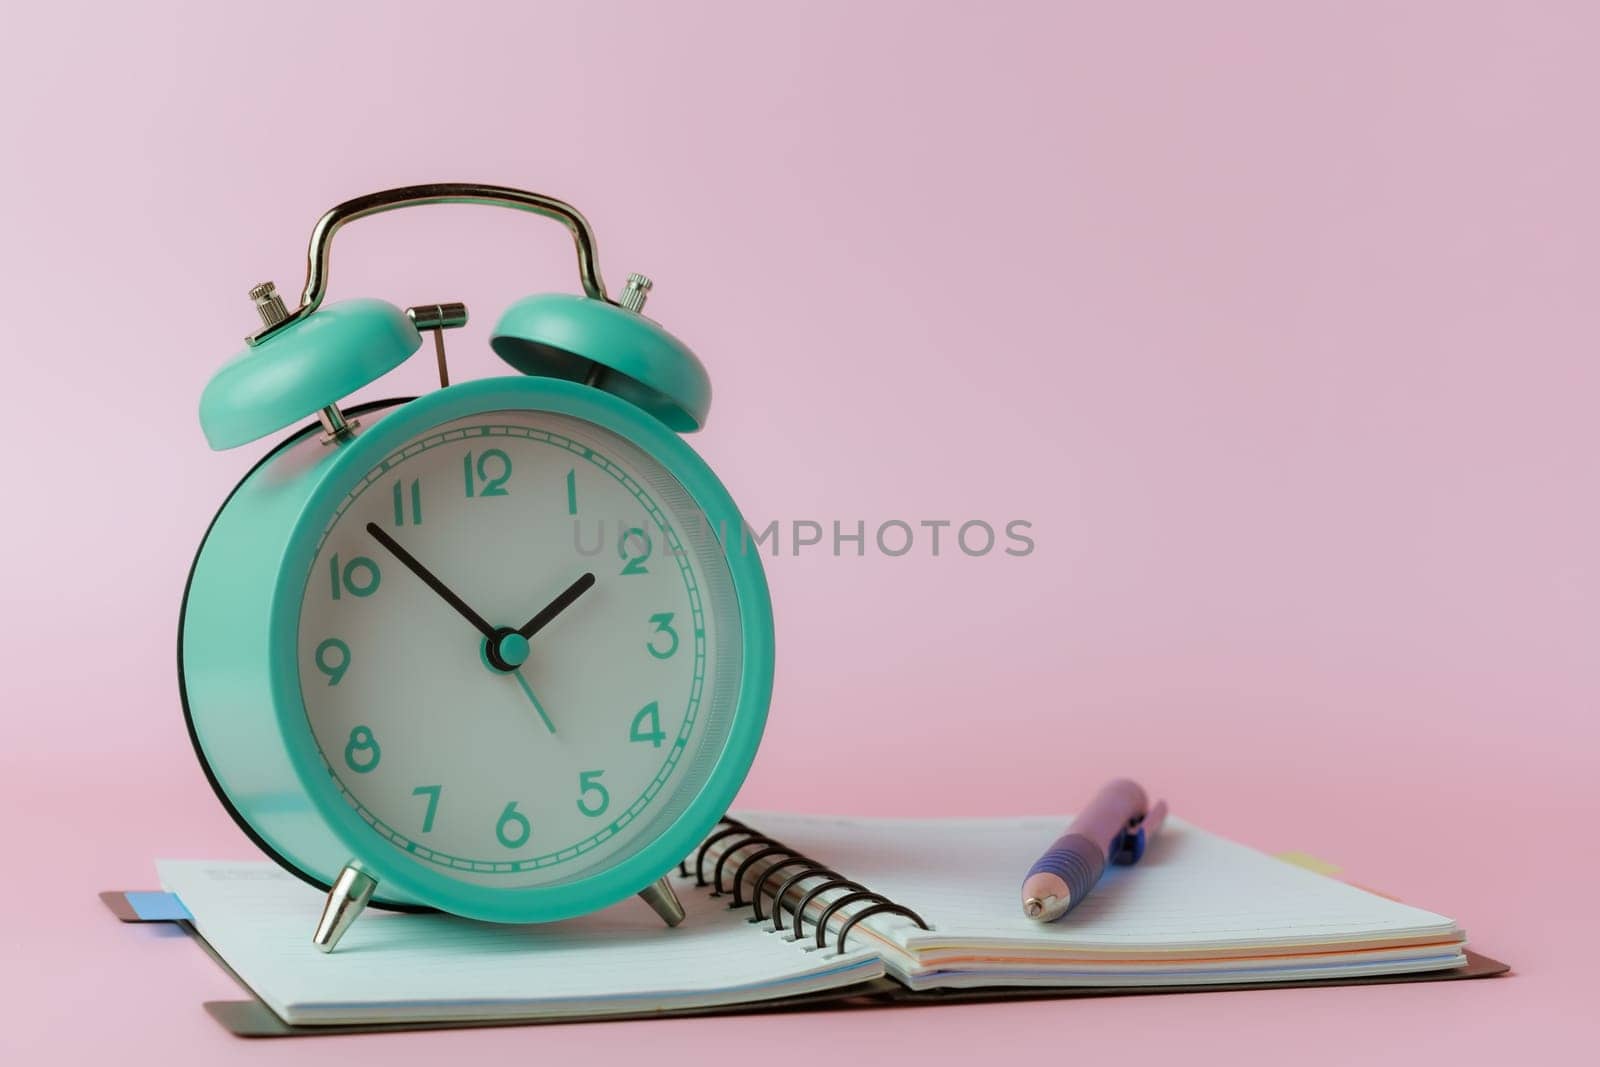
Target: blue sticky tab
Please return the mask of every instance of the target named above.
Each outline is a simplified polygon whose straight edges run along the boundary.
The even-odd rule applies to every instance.
[[[193,917],[175,894],[155,891],[126,891],[123,895],[140,921],[192,921]]]

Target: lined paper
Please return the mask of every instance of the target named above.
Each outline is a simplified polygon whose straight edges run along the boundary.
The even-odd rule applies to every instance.
[[[331,955],[316,950],[310,939],[324,896],[266,862],[160,861],[158,869],[163,886],[182,900],[201,934],[263,1001],[285,1020],[294,1024],[469,1018],[544,1018],[748,1002],[848,985],[882,976],[884,967],[869,950],[824,958],[759,934],[722,901],[688,885],[677,885],[687,916],[680,926],[668,929],[644,903],[632,899],[597,914],[556,923],[522,926],[480,923],[437,914],[413,915],[367,909]]]
[[[881,938],[892,972],[916,986],[981,984],[1124,984],[1289,979],[1441,968],[1463,964],[1463,935],[1451,919],[1361,890],[1239,845],[1173,817],[1136,867],[1112,866],[1088,899],[1056,923],[1037,923],[1021,915],[1019,891],[1023,876],[1039,854],[1066,826],[1070,817],[917,820],[810,817],[752,811],[738,815],[747,824],[917,912],[935,929],[926,932],[900,916],[876,916],[861,923]],[[837,891],[823,894],[810,910],[813,918]]]
[[[676,881],[688,917],[678,929],[667,929],[643,903],[632,899],[595,915],[537,927],[483,924],[441,915],[404,915],[368,910],[332,954],[324,956],[309,941],[323,897],[269,863],[161,862],[161,882],[186,905],[202,935],[267,1005],[291,1024],[572,1017],[742,1003],[849,986],[889,973],[915,990],[980,986],[1128,986],[1290,981],[1425,971],[1464,965],[1464,935],[1449,918],[1393,901],[1270,857],[1174,818],[1135,868],[1112,867],[1088,899],[1057,923],[1030,922],[1019,911],[1022,874],[1069,821],[1068,817],[915,820],[823,817],[742,811],[738,818],[767,838],[731,835],[710,847],[704,863],[709,871],[730,843],[745,857],[772,839],[919,913],[933,928],[926,932],[904,917],[877,915],[856,926],[846,952],[814,948],[815,920],[845,889],[820,894],[808,908],[803,942],[772,930],[685,880]],[[843,907],[828,923],[831,934],[872,900]],[[746,875],[746,896],[765,866],[757,862]]]

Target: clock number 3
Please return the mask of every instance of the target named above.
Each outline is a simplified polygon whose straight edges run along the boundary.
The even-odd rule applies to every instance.
[[[674,613],[664,612],[651,615],[649,620],[656,625],[652,638],[645,644],[651,656],[659,660],[663,660],[673,657],[679,646],[679,636],[671,624]]]

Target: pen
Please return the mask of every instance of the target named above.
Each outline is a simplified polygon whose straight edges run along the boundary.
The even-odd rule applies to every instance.
[[[1062,836],[1055,840],[1029,870],[1022,885],[1022,907],[1026,917],[1046,922],[1059,918],[1081,902],[1100,879],[1108,862],[1126,865],[1137,862],[1161,828],[1167,814],[1165,800],[1150,807],[1145,791],[1130,779],[1115,779],[1103,786],[1086,807],[1075,816]]]

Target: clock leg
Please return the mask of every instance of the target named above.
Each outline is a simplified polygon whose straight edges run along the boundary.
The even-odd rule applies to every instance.
[[[345,866],[329,893],[324,909],[313,936],[313,943],[324,953],[331,953],[339,941],[370,900],[377,886],[377,881],[367,874],[352,866]]]
[[[684,908],[678,899],[667,878],[663,877],[638,894],[649,905],[668,926],[674,927],[680,924],[685,916]]]

